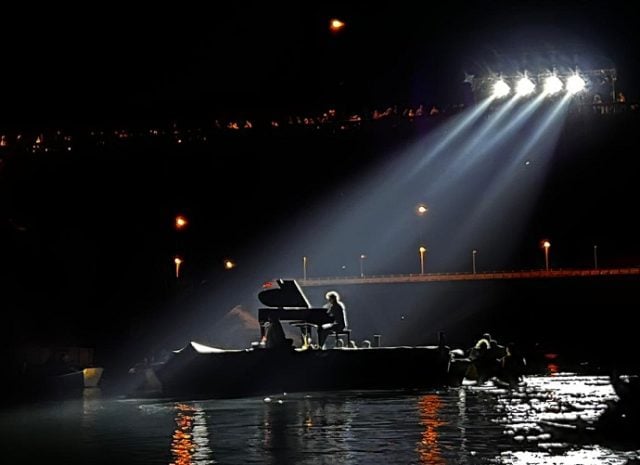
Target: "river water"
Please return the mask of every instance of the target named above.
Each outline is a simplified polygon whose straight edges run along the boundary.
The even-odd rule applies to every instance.
[[[636,450],[619,448],[614,444],[595,444],[568,442],[541,427],[540,420],[588,421],[596,419],[615,395],[606,377],[557,374],[553,376],[528,377],[524,386],[514,390],[469,385],[437,391],[411,392],[387,391],[366,392],[362,391],[280,394],[265,398],[195,401],[106,398],[97,390],[86,390],[82,399],[34,404],[4,409],[0,414],[0,463],[122,464],[172,464],[181,465],[230,464],[555,464],[636,464],[640,453],[640,440]]]

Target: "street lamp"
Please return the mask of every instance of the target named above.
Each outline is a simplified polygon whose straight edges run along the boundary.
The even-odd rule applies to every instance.
[[[420,259],[420,266],[421,274],[424,274],[424,255],[427,251],[426,247],[422,246],[419,247]]]
[[[428,211],[428,206],[422,203],[421,203],[416,206],[416,214],[419,216],[424,216]]]
[[[306,280],[307,278],[307,256],[303,256],[303,280]]]
[[[345,23],[339,19],[335,18],[334,18],[330,20],[330,24],[329,26],[330,30],[334,33],[340,32],[345,26]]]
[[[416,205],[414,210],[417,217],[421,218],[425,217],[429,210],[427,205],[423,203],[420,203]],[[418,242],[424,242],[423,227],[422,221],[426,221],[424,220],[418,219],[417,223],[418,229]]]
[[[176,278],[179,278],[180,264],[181,266],[182,260],[181,258],[176,256],[174,259],[175,267],[175,272]]]
[[[478,250],[474,249],[472,251],[472,270],[473,274],[476,274],[476,257],[477,251]]]
[[[549,241],[545,240],[542,244],[543,249],[544,247],[545,259],[545,269],[548,273],[549,269],[549,249],[551,245]]]
[[[364,254],[361,254],[360,257],[360,277],[363,278],[364,278],[364,264],[363,266],[364,260],[368,257]]]
[[[186,218],[182,215],[178,215],[175,219],[175,226],[177,230],[179,230],[183,229],[187,226],[188,222]]]
[[[597,245],[595,245],[593,246],[594,262],[594,269],[598,269],[597,249]]]
[[[224,262],[224,268],[228,270],[233,269],[236,265],[236,263],[229,259],[226,259]]]

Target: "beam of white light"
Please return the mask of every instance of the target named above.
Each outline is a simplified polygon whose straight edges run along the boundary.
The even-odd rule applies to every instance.
[[[482,163],[485,159],[485,155],[490,152],[500,152],[505,145],[509,144],[512,140],[520,138],[519,131],[528,120],[543,101],[543,95],[538,95],[535,99],[528,103],[513,116],[510,112],[511,119],[498,130],[489,138],[482,141],[481,146],[473,155],[465,158],[462,162],[457,164],[456,169],[456,175],[450,180],[457,183],[457,179],[468,176],[468,171],[474,168],[478,163]]]
[[[513,201],[513,194],[508,194],[509,190],[516,191],[524,184],[521,176],[529,174],[522,174],[524,161],[531,156],[534,151],[539,155],[536,161],[539,176],[545,173],[542,168],[544,158],[549,156],[556,144],[562,125],[560,120],[566,115],[569,98],[565,95],[562,100],[558,102],[548,111],[532,134],[520,148],[513,152],[505,155],[505,163],[499,173],[495,176],[482,197],[478,199],[477,204],[472,213],[462,225],[453,243],[465,243],[471,239],[463,237],[467,231],[473,231],[483,223],[483,219],[493,217],[491,211],[499,210],[501,204],[505,204]],[[510,221],[515,229],[518,218],[510,217]],[[527,192],[523,193],[532,197],[536,192]],[[530,213],[521,208],[522,216]],[[524,202],[519,202],[520,207],[524,207]]]
[[[435,144],[432,149],[427,148],[418,161],[416,165],[416,171],[420,171],[426,167],[437,155],[442,153],[444,149],[449,147],[455,140],[461,136],[463,132],[470,127],[485,113],[493,99],[485,99],[469,112],[465,112],[460,118],[453,121],[452,124],[448,124],[446,130],[444,130],[440,141],[428,139]]]
[[[446,164],[437,180],[429,185],[429,189],[432,193],[437,192],[447,187],[458,174],[463,172],[462,166],[465,165],[470,157],[474,158],[491,149],[494,146],[485,143],[485,139],[502,124],[504,123],[517,101],[517,97],[514,96],[506,102],[493,114],[489,115],[487,119],[481,127],[474,133],[467,136],[467,140],[462,147],[456,149],[450,152]],[[423,195],[431,195],[424,192]]]

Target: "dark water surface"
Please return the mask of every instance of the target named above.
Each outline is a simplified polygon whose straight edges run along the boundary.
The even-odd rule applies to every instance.
[[[86,391],[83,399],[10,408],[0,412],[1,463],[130,464],[334,464],[573,464],[632,464],[639,457],[640,450],[625,450],[611,444],[591,444],[567,442],[540,427],[539,420],[588,421],[596,418],[615,395],[606,377],[558,375],[528,378],[526,385],[516,390],[472,386],[416,393],[390,392],[347,392],[279,394],[266,399],[260,398],[184,402],[110,399],[102,397],[99,391]]]

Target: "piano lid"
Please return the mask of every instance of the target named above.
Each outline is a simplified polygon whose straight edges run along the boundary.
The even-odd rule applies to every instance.
[[[276,282],[280,288],[267,289],[259,292],[258,299],[265,305],[269,307],[288,308],[310,308],[310,304],[297,282],[291,278],[291,280],[277,279]]]

